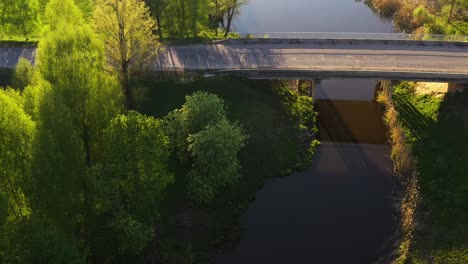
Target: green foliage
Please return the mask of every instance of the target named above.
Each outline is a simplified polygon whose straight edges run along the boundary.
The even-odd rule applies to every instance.
[[[429,263],[428,260],[433,260],[437,263],[464,263],[468,255],[467,241],[464,233],[468,225],[467,219],[468,198],[466,174],[467,166],[462,160],[466,160],[466,137],[468,133],[466,124],[468,95],[466,88],[462,93],[448,94],[443,98],[437,98],[431,95],[417,95],[412,92],[414,83],[403,83],[395,88],[394,98],[399,119],[411,141],[412,151],[417,159],[418,164],[423,206],[426,208],[421,227],[417,232],[415,237],[414,252],[410,258],[416,263]]]
[[[314,109],[313,105],[312,98],[308,96],[301,95],[291,90],[287,87],[281,84],[276,87],[276,91],[282,99],[283,107],[295,123],[297,128],[295,132],[298,141],[301,146],[299,153],[300,158],[297,164],[296,168],[304,168],[309,165],[314,154],[316,146],[320,143],[314,139],[318,130],[316,125],[317,113]]]
[[[76,244],[59,229],[49,221],[37,217],[30,219],[24,219],[19,222],[11,222],[5,225],[3,229],[0,226],[0,258],[3,263],[53,263],[57,264],[64,263],[70,263],[74,264],[85,263],[84,259],[79,252]]]
[[[37,0],[2,0],[0,3],[0,36],[5,34],[8,35],[20,35],[25,37],[29,36],[34,33],[38,30],[39,22],[39,5]]]
[[[399,30],[410,33],[425,34],[463,35],[468,34],[468,21],[466,20],[467,14],[466,7],[468,4],[468,0],[442,1],[436,4],[429,0],[421,1],[382,0],[370,0],[373,5],[384,14],[393,16],[394,23]],[[386,12],[381,10],[390,10],[393,12]]]
[[[47,5],[44,18],[45,22],[48,26],[49,30],[54,31],[58,29],[62,29],[64,27],[69,27],[69,28],[82,26],[84,23],[82,13],[76,5],[73,0],[51,0]]]
[[[169,156],[169,141],[162,131],[161,122],[151,117],[147,117],[131,110],[127,115],[120,115],[112,120],[109,127],[105,131],[105,139],[104,143],[105,157],[103,164],[93,169],[97,177],[97,183],[99,195],[97,207],[98,212],[108,218],[108,225],[112,227],[118,243],[119,250],[139,253],[154,235],[153,228],[158,219],[158,209],[165,187],[174,180],[172,174],[168,172],[167,164]]]
[[[83,18],[87,21],[91,18],[93,12],[96,4],[96,0],[73,0],[76,6],[80,9],[83,14]],[[45,16],[47,6],[51,0],[38,0],[39,4],[39,12],[41,20],[44,20],[44,14]],[[47,21],[42,21],[43,23],[47,24]],[[65,3],[66,6],[69,3]]]
[[[103,130],[110,120],[120,112],[121,106],[121,95],[115,78],[108,75],[105,69],[106,63],[103,44],[88,25],[79,25],[82,21],[79,11],[72,0],[60,1],[52,0],[47,7],[47,19],[51,14],[56,20],[39,45],[38,53],[39,69],[42,77],[54,87],[52,92],[58,96],[57,100],[64,104],[70,111],[70,120],[75,130],[79,131],[83,139],[87,153],[88,162],[99,154],[98,142]],[[72,18],[67,20],[56,12],[61,12]]]
[[[155,20],[150,16],[149,9],[143,0],[123,0],[119,1],[109,0],[100,0],[94,13],[93,20],[95,29],[105,41],[105,51],[108,63],[113,70],[119,76],[121,85],[123,89],[126,101],[126,106],[129,110],[134,109],[134,105],[133,92],[130,86],[130,80],[134,74],[146,70],[153,63],[158,50],[159,43],[153,33],[155,26]]]
[[[433,17],[423,5],[419,5],[413,12],[413,16],[415,20],[416,20],[418,24],[422,24],[429,23],[434,19]]]
[[[219,97],[215,95],[204,92],[196,92],[190,96],[186,96],[186,103],[182,106],[181,111],[181,115],[182,121],[186,124],[187,128],[187,132],[190,134],[196,133],[200,131],[205,127],[210,124],[214,124],[220,121],[225,118],[226,113],[224,108],[224,104],[223,100]]]
[[[160,38],[167,38],[171,39],[178,38],[192,38],[211,39],[232,38],[230,37],[238,38],[238,35],[230,33],[231,23],[235,15],[238,14],[240,7],[247,1],[241,0],[149,0],[145,0],[151,8],[152,14],[155,17],[158,31]],[[220,23],[224,27],[220,29]]]
[[[21,107],[16,98],[12,98],[9,94],[15,94],[14,90],[6,91],[0,88],[0,190],[8,197],[10,208],[9,207],[10,215],[14,217],[21,217],[28,214],[28,205],[24,193],[30,183],[30,166],[33,155],[33,150],[36,133],[36,128],[34,123],[29,116],[27,116]]]
[[[191,197],[199,203],[210,204],[216,196],[217,197],[222,189],[237,182],[239,178],[239,173],[240,165],[237,156],[239,152],[244,145],[246,138],[241,128],[236,124],[230,124],[225,118],[217,123],[208,125],[203,130],[196,134],[190,135],[188,139],[189,145],[189,150],[193,158],[193,162],[192,169],[189,174],[189,181],[188,190]]]
[[[179,109],[177,109],[168,114],[165,119],[165,129],[172,141],[177,154],[180,159],[184,161],[191,157],[193,167],[189,174],[188,192],[193,199],[199,203],[210,204],[219,192],[220,189],[236,182],[240,166],[237,158],[237,154],[244,145],[245,136],[239,126],[235,124],[229,124],[226,118],[226,113],[223,100],[216,95],[198,91],[189,96],[186,96],[186,103]]]
[[[22,90],[27,86],[32,84],[34,73],[34,69],[30,61],[26,59],[21,57],[18,61],[17,65],[16,66],[14,74],[12,78],[12,86],[17,89]]]
[[[283,106],[284,98],[276,92],[277,82],[268,80],[250,80],[225,77],[188,79],[185,75],[182,81],[164,78],[139,80],[134,85],[142,95],[137,103],[143,113],[158,117],[164,117],[174,109],[180,109],[186,100],[186,96],[199,91],[214,94],[221,98],[227,109],[226,113],[228,120],[236,120],[248,136],[248,140],[238,154],[240,168],[239,173],[240,177],[237,183],[222,189],[210,206],[193,206],[193,199],[187,199],[187,183],[191,180],[187,177],[192,165],[188,162],[180,162],[174,154],[170,162],[175,174],[175,183],[168,187],[161,211],[161,226],[157,235],[161,255],[158,259],[162,263],[195,263],[207,261],[207,252],[213,252],[213,247],[220,247],[225,241],[237,241],[239,233],[239,219],[258,190],[263,184],[265,178],[286,175],[287,170],[293,172],[301,159],[300,150],[309,148],[310,142],[302,145],[295,136],[298,132],[298,125]],[[171,146],[173,141],[171,136]]]
[[[186,96],[186,102],[180,109],[176,109],[165,117],[165,129],[167,134],[171,139],[175,148],[179,153],[179,157],[182,159],[186,158],[188,145],[187,139],[190,134],[196,134],[209,124],[214,124],[224,119],[225,119],[226,113],[223,100],[219,97],[215,95],[200,91],[194,93],[190,96]]]
[[[6,221],[8,216],[8,206],[9,208],[8,201],[8,197],[4,194],[1,191],[0,194],[0,230]]]

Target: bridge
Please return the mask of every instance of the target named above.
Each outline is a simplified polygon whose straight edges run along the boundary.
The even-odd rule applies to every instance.
[[[150,71],[202,71],[208,76],[217,75],[230,75],[249,78],[266,79],[314,79],[337,78],[365,78],[395,80],[435,81],[468,82],[468,36],[462,36],[389,34],[321,33],[260,33],[258,34],[248,34],[242,38],[197,45],[176,45],[166,46],[151,67]],[[34,60],[35,50],[30,48],[0,48],[0,68],[14,68],[19,57],[22,56]]]
[[[262,38],[261,34],[249,35],[245,38],[228,40],[206,45],[193,45],[167,46],[153,66],[152,71],[206,71],[208,76],[215,75],[231,75],[249,78],[272,79],[301,79],[308,78],[312,79],[335,78],[361,78],[438,81],[468,81],[468,41],[468,37],[462,36],[441,36],[437,35],[427,36],[402,34],[288,33],[265,34],[266,38]]]

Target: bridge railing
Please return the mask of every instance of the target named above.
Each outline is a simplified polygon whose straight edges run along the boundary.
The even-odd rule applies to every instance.
[[[460,35],[448,35],[426,34],[416,34],[394,33],[357,33],[325,32],[257,32],[255,33],[245,33],[240,37],[247,38],[260,38],[283,39],[355,39],[390,40],[420,40],[437,41],[468,42],[468,36]]]

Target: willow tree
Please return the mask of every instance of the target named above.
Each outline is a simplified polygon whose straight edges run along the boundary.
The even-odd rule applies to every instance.
[[[39,5],[38,0],[0,0],[0,35],[6,34],[9,35],[20,35],[25,37],[34,33],[38,30],[39,20]]]
[[[15,218],[25,216],[28,212],[26,197],[24,193],[30,183],[31,169],[31,162],[33,155],[33,149],[36,132],[36,128],[35,124],[29,116],[23,111],[19,93],[12,90],[6,90],[0,89],[0,190],[5,195],[8,202],[8,208],[9,214]]]
[[[37,86],[25,89],[28,100],[28,112],[33,113],[38,125],[38,148],[33,171],[35,208],[54,221],[63,230],[69,233],[78,230],[80,235],[76,240],[84,241],[82,247],[86,249],[90,236],[88,227],[92,206],[92,180],[87,173],[90,169],[102,156],[100,145],[103,137],[103,131],[110,121],[120,110],[120,90],[117,80],[105,71],[106,63],[103,43],[84,21],[81,10],[76,6],[73,0],[51,0],[47,6],[45,18],[47,22],[44,37],[39,43],[37,59],[40,77]]]
[[[136,73],[145,70],[155,58],[159,44],[153,33],[155,29],[155,22],[150,14],[149,9],[143,0],[99,0],[94,15],[94,26],[96,31],[101,34],[105,41],[105,49],[107,60],[109,64],[119,76],[126,100],[126,105],[128,109],[134,109],[134,102],[130,84],[130,78]]]

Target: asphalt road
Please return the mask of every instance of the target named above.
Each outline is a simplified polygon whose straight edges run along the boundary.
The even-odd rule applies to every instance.
[[[333,44],[214,44],[205,45],[167,46],[152,66],[152,70],[213,70],[252,69],[291,70],[325,70],[348,71],[411,72],[429,72],[439,74],[462,74],[468,76],[468,48],[449,46],[438,47],[434,46],[413,46],[376,44],[370,45],[365,44],[357,45]],[[28,48],[0,48],[0,68],[13,68],[21,56],[34,60],[35,50]]]
[[[154,65],[154,70],[204,70],[227,69],[290,69],[305,70],[309,69],[320,70],[348,70],[379,71],[405,71],[428,72],[440,72],[464,74],[468,74],[468,49],[456,47],[422,47],[413,47],[381,45],[345,45],[295,44],[219,44],[215,45],[168,46]]]

